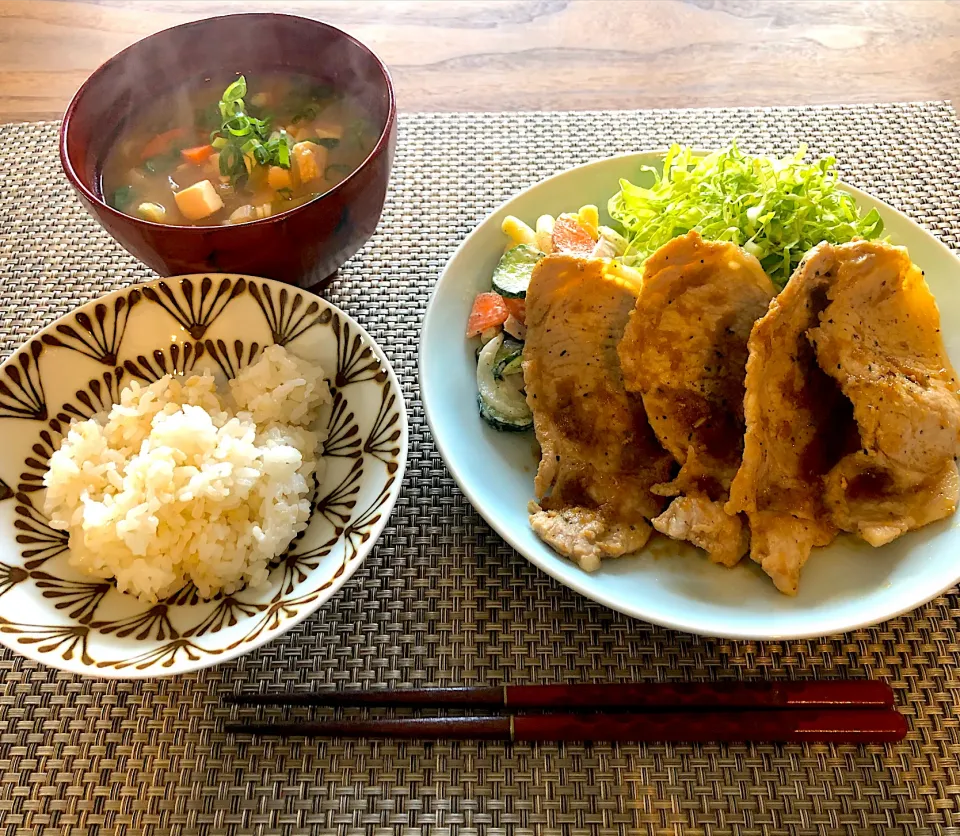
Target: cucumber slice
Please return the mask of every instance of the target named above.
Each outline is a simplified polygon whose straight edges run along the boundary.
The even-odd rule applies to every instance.
[[[602,226],[599,229],[599,237],[592,253],[592,257],[605,258],[614,258],[623,255],[626,251],[629,245],[627,240],[621,235],[610,227]]]
[[[477,366],[477,383],[481,416],[498,429],[505,429],[501,424],[508,425],[514,430],[525,429],[532,425],[532,414],[527,404],[525,396],[518,385],[512,380],[496,379],[493,372],[498,352],[503,346],[504,338],[500,335],[489,343],[481,350]]]
[[[521,370],[523,343],[505,336],[501,347],[497,353],[492,371],[494,378],[500,381],[506,375],[514,374]]]
[[[508,250],[501,258],[494,272],[492,283],[494,292],[506,298],[524,298],[531,279],[534,267],[545,255],[534,247],[526,244],[522,244]]]
[[[499,413],[492,407],[485,403],[482,397],[478,396],[478,401],[479,411],[482,419],[495,429],[504,432],[523,432],[532,428],[533,424],[532,414],[529,418],[523,419],[511,419]]]
[[[522,372],[522,364],[523,360],[522,355],[507,359],[502,361],[495,366],[493,370],[494,377],[499,381],[506,377],[517,374]]]

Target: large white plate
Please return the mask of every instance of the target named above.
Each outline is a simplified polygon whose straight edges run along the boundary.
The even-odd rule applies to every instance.
[[[508,213],[532,222],[541,214],[573,211],[590,202],[604,210],[621,177],[637,178],[640,164],[658,165],[664,153],[648,152],[610,158],[574,168],[539,183],[504,204],[477,227],[454,254],[437,283],[424,320],[420,352],[420,384],[425,413],[443,459],[465,495],[487,522],[515,549],[557,580],[591,599],[626,614],[672,628],[709,636],[758,639],[814,637],[834,634],[877,623],[921,605],[960,580],[960,514],[915,532],[878,550],[844,535],[828,548],[815,550],[803,572],[799,594],[794,599],[779,594],[760,568],[747,559],[731,571],[710,564],[701,552],[658,536],[638,555],[606,561],[598,572],[589,575],[545,546],[530,530],[526,512],[537,462],[534,434],[502,434],[486,426],[477,415],[474,346],[463,338],[465,324],[475,293],[489,289],[492,272],[503,249],[502,220]],[[882,213],[891,242],[907,246],[915,262],[923,269],[940,306],[944,338],[954,366],[960,363],[960,263],[944,244],[896,210],[860,191],[845,186],[865,211],[875,207]]]

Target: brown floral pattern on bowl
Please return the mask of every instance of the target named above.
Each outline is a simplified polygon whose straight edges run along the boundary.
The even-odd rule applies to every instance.
[[[406,458],[407,424],[401,389],[385,357],[358,324],[321,298],[273,281],[234,275],[213,274],[159,280],[117,292],[84,306],[45,329],[0,366],[0,429],[6,442],[0,449],[0,642],[39,661],[79,673],[123,677],[164,675],[197,669],[244,653],[292,627],[332,596],[361,563],[384,526],[398,494]],[[334,401],[321,414],[329,432],[322,449],[326,467],[321,481],[314,484],[310,524],[272,565],[268,586],[203,600],[191,583],[155,605],[118,593],[111,581],[85,577],[67,564],[69,544],[65,533],[52,528],[43,513],[43,475],[69,424],[110,408],[129,381],[152,382],[165,374],[210,371],[222,381],[234,376],[272,342],[320,363],[329,377]]]

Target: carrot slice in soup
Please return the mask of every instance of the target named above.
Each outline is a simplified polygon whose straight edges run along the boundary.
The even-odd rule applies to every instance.
[[[205,161],[212,155],[214,150],[211,144],[199,146],[191,148],[182,149],[180,153],[185,160],[195,164],[199,164]]]
[[[466,335],[468,338],[477,336],[487,329],[503,324],[506,320],[509,314],[503,298],[498,294],[490,292],[478,294],[474,301],[473,306],[468,319]]]
[[[587,230],[572,218],[561,216],[555,221],[552,234],[553,253],[567,253],[581,255],[589,255],[594,250],[595,242]]]
[[[160,134],[154,137],[146,143],[141,152],[141,159],[145,160],[167,152],[176,140],[182,138],[186,133],[185,129],[181,128],[176,128]]]
[[[503,298],[503,302],[509,314],[521,322],[525,324],[525,300],[518,298]]]

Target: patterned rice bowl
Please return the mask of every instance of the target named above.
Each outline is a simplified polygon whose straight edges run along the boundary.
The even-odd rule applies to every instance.
[[[384,528],[399,492],[407,456],[407,421],[401,388],[386,357],[366,332],[339,309],[315,295],[274,281],[230,274],[206,274],[163,279],[116,291],[81,307],[41,331],[0,366],[0,626],[0,643],[35,660],[73,673],[116,678],[159,677],[196,670],[242,655],[285,632],[327,602],[359,567]],[[267,586],[202,600],[191,583],[156,605],[119,593],[112,582],[88,578],[69,566],[66,533],[51,528],[43,513],[43,478],[49,458],[74,418],[85,418],[110,407],[129,380],[152,382],[167,373],[210,371],[223,383],[273,342],[320,364],[328,376],[334,402],[320,413],[329,433],[322,446],[327,468],[314,490],[309,525],[272,565]]]

